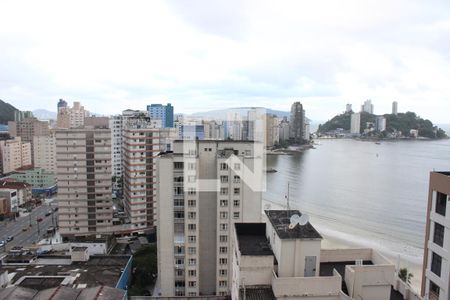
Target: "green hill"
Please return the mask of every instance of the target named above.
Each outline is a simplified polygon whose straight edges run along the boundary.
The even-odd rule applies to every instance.
[[[391,114],[385,114],[386,122],[386,133],[392,133],[400,130],[404,136],[409,136],[410,130],[415,129],[419,131],[419,136],[430,138],[446,138],[447,136],[444,130],[433,125],[431,121],[427,119],[422,119],[413,112],[409,112],[405,113],[398,113],[397,115]],[[347,112],[342,114],[341,114],[334,117],[330,120],[323,124],[319,125],[318,132],[323,133],[330,132],[335,130],[341,128],[347,131],[350,130],[351,116],[352,112]],[[361,115],[361,128],[364,129],[366,122],[375,122],[376,116],[370,113],[362,112]]]
[[[14,112],[19,110],[13,106],[8,103],[5,102],[0,99],[0,124],[7,124],[9,120],[10,121],[14,121]]]

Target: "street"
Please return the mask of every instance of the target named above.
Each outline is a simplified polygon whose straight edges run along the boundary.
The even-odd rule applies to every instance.
[[[5,221],[0,223],[0,240],[6,241],[7,236],[14,236],[13,240],[6,244],[6,250],[8,250],[15,246],[28,246],[38,241],[43,238],[44,234],[46,234],[48,227],[53,226],[57,221],[57,212],[45,217],[45,214],[54,207],[56,207],[56,205],[51,206],[46,204],[43,204],[32,211],[29,215],[17,218],[15,221]],[[37,219],[42,217],[42,221],[38,224]],[[4,247],[1,247],[0,251],[5,251]],[[28,230],[23,231],[23,227]],[[32,225],[30,228],[30,219]],[[38,226],[39,228],[39,236],[38,233]]]

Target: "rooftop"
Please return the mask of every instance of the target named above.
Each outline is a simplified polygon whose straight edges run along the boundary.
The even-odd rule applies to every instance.
[[[254,300],[275,300],[276,298],[272,290],[271,286],[253,286],[245,289],[241,288],[240,291],[239,299]]]
[[[319,233],[309,222],[305,225],[301,226],[297,224],[293,229],[289,229],[290,221],[290,217],[296,214],[299,216],[303,215],[297,210],[265,210],[265,213],[278,235],[280,239],[322,239],[322,237]]]
[[[119,289],[103,286],[99,286],[83,289],[79,288],[63,287],[64,286],[38,291],[38,290],[15,286],[14,286],[3,289],[0,289],[0,299],[11,300],[21,300],[25,299],[40,300],[48,299],[57,300],[69,300],[82,299],[89,300],[124,299],[126,292],[127,291]]]
[[[235,227],[238,240],[238,245],[241,255],[264,256],[273,255],[272,251],[265,235],[265,231],[266,227],[265,223],[235,223]]]

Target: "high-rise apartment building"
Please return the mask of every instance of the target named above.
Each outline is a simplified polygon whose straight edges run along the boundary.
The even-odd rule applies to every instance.
[[[152,104],[147,106],[148,116],[153,120],[161,120],[162,122],[162,127],[174,127],[174,110],[173,106],[169,103],[166,104],[168,105],[156,104]]]
[[[33,137],[33,153],[34,165],[35,167],[44,169],[53,173],[56,173],[56,139],[55,132],[51,131],[48,135],[36,136]]]
[[[278,144],[280,140],[278,123],[278,119],[276,115],[270,114],[266,114],[265,117],[265,146],[268,147],[273,147],[273,146]]]
[[[448,300],[450,297],[450,233],[450,172],[431,172],[430,177],[427,212],[424,253],[422,285],[421,293],[424,299],[435,300]]]
[[[20,137],[16,137],[10,139],[0,140],[0,152],[1,168],[0,173],[6,174],[25,166],[32,166],[31,151],[31,144],[22,142]]]
[[[139,116],[137,117],[131,117],[125,120],[123,126],[122,144],[123,144],[122,152],[124,195],[124,208],[131,222],[131,230],[139,231],[154,230],[155,211],[154,201],[156,185],[155,180],[156,176],[155,161],[154,161],[160,150],[159,129],[148,117]]]
[[[346,104],[346,108],[345,112],[351,112],[352,110],[352,104]]]
[[[398,102],[396,101],[395,100],[392,104],[392,114],[397,115],[398,113]]]
[[[82,127],[84,124],[84,119],[89,116],[89,112],[83,108],[85,106],[81,106],[80,102],[73,102],[73,107],[66,106],[62,105],[62,107],[58,106],[57,123],[57,128],[73,128]]]
[[[362,113],[363,112],[366,112],[372,114],[374,114],[374,106],[371,101],[370,99],[369,99],[365,101],[361,108]]]
[[[111,164],[111,135],[107,119],[101,118],[101,122],[91,121],[96,126],[86,126],[82,127],[56,130],[56,151],[57,167],[59,218],[59,226],[61,235],[69,237],[88,235],[111,231],[113,210],[112,209]]]
[[[305,112],[301,103],[299,102],[294,102],[291,107],[290,118],[290,139],[292,139],[296,142],[303,142],[304,140],[305,115]]]
[[[377,116],[375,119],[375,129],[380,132],[382,132],[386,130],[386,118],[383,116]]]
[[[255,143],[246,141],[229,141],[197,140],[195,141],[174,141],[174,152],[162,154],[158,159],[157,187],[158,241],[158,283],[157,292],[164,296],[228,295],[231,286],[232,230],[235,222],[261,222],[261,190],[250,187],[245,178],[255,178],[250,170],[258,170],[257,166],[262,160],[254,147]]]
[[[353,113],[351,116],[351,120],[350,133],[353,134],[360,134],[361,126],[361,114],[359,113]]]

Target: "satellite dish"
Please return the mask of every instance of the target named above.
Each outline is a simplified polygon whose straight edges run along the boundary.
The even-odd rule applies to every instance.
[[[290,217],[290,222],[289,229],[293,229],[295,228],[297,224],[301,226],[303,226],[307,224],[309,220],[309,216],[305,214],[303,214],[300,216],[297,214],[295,214]]]
[[[269,204],[265,204],[264,208],[265,210],[269,210],[271,207],[271,205]]]

